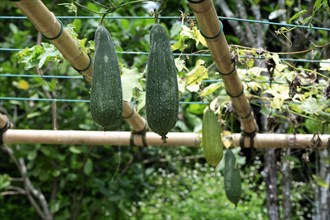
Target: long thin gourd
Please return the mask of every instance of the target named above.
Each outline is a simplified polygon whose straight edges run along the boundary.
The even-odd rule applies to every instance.
[[[224,178],[224,183],[226,195],[229,200],[236,206],[241,196],[242,189],[241,188],[241,178],[240,171],[237,167],[236,164],[236,160],[235,156],[231,150],[232,149],[227,149],[226,152],[225,157]]]
[[[150,129],[154,132],[160,135],[163,141],[166,142],[166,135],[175,125],[178,117],[179,97],[177,78],[177,69],[175,65],[173,54],[170,45],[170,40],[164,27],[159,24],[155,24],[152,28],[150,36],[150,50],[147,67],[146,96],[146,109],[147,121]]]
[[[218,118],[216,114],[209,108],[211,107],[207,107],[204,111],[202,126],[202,143],[204,156],[206,160],[211,166],[216,167],[219,163],[221,160],[223,156],[223,144],[221,136],[222,129],[219,123],[218,122]]]
[[[107,129],[117,128],[120,122],[122,113],[122,91],[119,65],[113,41],[109,32],[104,26],[99,26],[95,33],[95,50],[93,68],[90,105],[92,117],[97,124]]]

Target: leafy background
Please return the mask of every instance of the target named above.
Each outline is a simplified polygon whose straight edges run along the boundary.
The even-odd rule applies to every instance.
[[[0,219],[38,219],[38,214],[24,193],[24,184],[14,158],[22,158],[26,165],[28,176],[36,188],[45,195],[50,211],[56,219],[265,219],[269,216],[267,212],[264,155],[264,150],[234,149],[240,166],[243,182],[243,195],[236,209],[225,197],[223,183],[223,163],[214,169],[207,165],[201,148],[179,147],[175,148],[110,146],[75,146],[65,145],[61,146],[20,144],[10,146],[14,154],[11,158],[4,147],[0,155]],[[225,34],[238,63],[238,72],[244,84],[246,93],[258,117],[263,115],[276,121],[270,130],[284,129],[284,133],[329,133],[329,95],[328,86],[329,64],[303,62],[285,62],[279,57],[322,60],[329,59],[329,47],[320,47],[329,41],[329,31],[319,31],[311,29],[287,29],[274,25],[264,25],[263,46],[240,39],[228,20],[223,20]],[[186,18],[185,22],[175,19],[160,19],[169,31],[179,73],[180,98],[184,104],[180,105],[179,120],[174,130],[184,132],[200,132],[201,120],[205,106],[202,102],[218,102],[221,109],[224,129],[234,132],[240,132],[240,128],[214,64],[209,56],[200,55],[208,52],[205,43],[193,21]],[[62,79],[14,77],[0,77],[0,97],[50,98],[78,100],[78,102],[56,102],[5,100],[0,101],[1,107],[9,113],[17,129],[96,130],[101,130],[92,120],[87,103],[79,101],[89,99],[89,88],[80,77],[73,79]],[[138,108],[140,114],[144,116],[144,105],[145,65],[148,57],[144,53],[149,50],[149,33],[154,21],[145,4],[140,3],[118,9],[111,16],[150,16],[150,19],[106,19],[104,23],[113,36],[122,70],[124,97]],[[1,47],[25,49],[19,52],[0,51],[0,74],[59,75],[80,76],[45,39],[41,41],[32,24],[26,19],[5,19],[0,24],[1,31],[6,34],[0,36]],[[311,219],[317,212],[315,191],[321,189],[329,191],[329,180],[319,172],[321,167],[329,167],[329,156],[322,156],[316,149],[304,149],[286,154],[279,150],[274,153],[279,169],[281,164],[288,162],[292,175],[290,197],[292,205],[292,219]],[[258,1],[237,1],[247,8],[259,7],[262,18],[324,27],[329,16],[329,6],[323,1],[302,4],[298,1],[286,1],[286,21],[280,9],[280,2]],[[98,19],[63,19],[62,22],[88,53],[93,54],[94,32],[98,24]],[[45,3],[57,16],[72,15],[91,15],[91,13],[78,7],[76,12],[72,4],[63,5],[67,1],[54,1]],[[185,1],[168,1],[162,16],[179,16],[191,12]],[[21,15],[20,11],[10,2],[4,2],[0,4],[1,15]],[[265,64],[271,58],[276,65],[272,78]],[[281,55],[267,51],[280,52],[289,50],[295,51],[310,50],[306,53]],[[228,1],[228,7],[240,17],[239,5]],[[90,2],[79,2],[91,10],[99,11],[100,7]],[[283,173],[277,172],[277,187],[282,190]],[[218,13],[222,14],[221,2],[215,1]],[[118,130],[130,130],[129,126],[123,122]],[[142,52],[140,55],[120,53],[124,51]],[[247,28],[245,23],[240,23],[241,28]],[[282,200],[279,206],[282,212]],[[255,19],[251,14],[248,18]],[[284,194],[279,194],[280,200]]]

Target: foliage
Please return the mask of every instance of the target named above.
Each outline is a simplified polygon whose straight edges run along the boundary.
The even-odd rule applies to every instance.
[[[246,152],[235,152],[238,162],[242,168],[242,197],[236,209],[225,197],[223,177],[223,161],[215,170],[207,166],[205,160],[200,158],[202,150],[183,147],[172,149],[153,147],[144,148],[115,146],[58,146],[21,144],[10,146],[17,158],[25,158],[30,179],[45,195],[56,219],[148,219],[152,218],[217,219],[265,219],[265,185],[262,180],[263,157],[261,152],[256,152],[250,157],[245,157]],[[321,54],[329,48],[326,44],[328,40],[326,31],[302,30],[303,35],[314,36],[306,45],[292,40],[294,49],[298,46],[306,52],[295,54],[277,52],[282,43],[267,34],[266,40],[267,49],[231,45],[232,54],[236,61],[239,75],[243,82],[246,94],[253,106],[270,120],[276,118],[273,130],[280,124],[285,125],[290,133],[329,133],[330,94],[329,83],[329,59]],[[240,130],[225,89],[213,62],[210,57],[204,39],[200,33],[193,18],[189,17],[186,1],[169,1],[163,11],[163,15],[182,16],[182,21],[160,19],[171,35],[172,48],[177,55],[175,61],[179,71],[178,76],[181,101],[186,102],[180,105],[179,120],[174,130],[185,132],[200,132],[203,112],[208,102],[217,103],[222,114],[223,127],[235,133]],[[34,28],[29,21],[4,20],[0,27],[6,35],[0,35],[2,48],[22,48],[21,53],[0,53],[0,73],[79,76],[77,72],[65,61],[49,42],[39,42]],[[137,105],[140,114],[144,116],[145,65],[147,57],[144,53],[149,50],[149,34],[154,19],[106,19],[103,23],[110,31],[115,42],[121,68],[124,91],[123,98]],[[99,130],[91,118],[88,102],[56,102],[56,116],[49,114],[54,108],[54,102],[3,100],[0,103],[9,113],[17,129],[24,129]],[[83,100],[89,100],[89,88],[80,78],[72,79],[27,78],[21,77],[0,77],[0,97],[49,98]],[[292,191],[293,212],[298,214],[294,219],[309,219],[312,214],[313,184],[329,187],[323,179],[315,173],[316,166],[304,159],[309,158],[313,163],[318,153],[312,150],[296,151],[285,159],[289,160],[293,170]],[[14,162],[2,151],[0,157],[0,219],[37,219],[37,214],[24,195],[9,196],[4,194],[24,187]],[[92,56],[94,51],[94,32],[99,23],[96,19],[75,19],[62,21],[82,49]],[[316,19],[321,9],[326,8],[326,1],[316,1],[312,13],[306,12],[308,5],[297,6],[297,1],[285,1],[288,8],[295,6],[303,12],[293,15],[289,21],[293,23],[312,17],[307,21],[316,24],[323,19]],[[149,9],[144,9],[142,3],[121,8],[110,15],[141,16],[149,15]],[[59,5],[48,3],[49,7],[58,15],[91,15],[87,12],[71,5]],[[267,4],[263,1],[246,1],[245,4],[260,4],[265,18],[277,7],[276,3]],[[284,56],[303,59],[324,59],[319,63],[294,63],[282,60]],[[9,4],[1,4],[0,8],[5,15],[20,15],[20,11]],[[89,1],[79,1],[92,11],[100,11],[100,7]],[[229,43],[240,44],[229,28],[226,32]],[[123,122],[119,130],[129,130],[129,126]],[[123,54],[124,51],[137,52],[137,54]],[[270,27],[268,34],[278,28]],[[254,161],[245,165],[245,159]]]
[[[263,196],[260,192],[255,192],[248,190],[248,185],[246,182],[243,186],[246,193],[244,196],[249,199],[240,202],[236,208],[226,198],[224,191],[224,182],[223,177],[220,172],[204,164],[196,163],[192,169],[185,166],[175,172],[169,172],[163,169],[156,170],[149,178],[155,188],[145,190],[142,196],[143,200],[136,203],[131,213],[132,219],[265,219],[266,216],[264,210],[262,210],[263,201],[259,198]]]

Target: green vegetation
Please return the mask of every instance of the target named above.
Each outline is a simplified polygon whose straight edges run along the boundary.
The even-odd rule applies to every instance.
[[[78,145],[42,145],[21,144],[0,147],[0,219],[39,219],[40,215],[27,196],[23,176],[28,177],[34,187],[44,195],[49,209],[55,219],[240,219],[267,219],[266,185],[264,180],[266,175],[264,150],[232,148],[241,176],[242,186],[241,197],[236,207],[226,198],[223,160],[214,168],[209,166],[203,155],[203,149],[186,147],[164,148],[157,146],[142,147]],[[328,171],[324,168],[329,165],[329,154],[317,148],[319,134],[330,132],[329,31],[295,27],[290,28],[272,24],[238,23],[234,27],[227,19],[222,19],[225,34],[237,66],[237,70],[258,121],[263,116],[268,123],[270,132],[280,131],[286,133],[316,134],[310,148],[292,150],[290,154],[280,150],[273,151],[277,169],[287,163],[291,174],[290,180],[284,175],[286,171],[276,172],[280,212],[284,212],[285,180],[290,182],[291,219],[297,220],[312,219],[320,209],[317,205],[322,194],[329,193]],[[49,41],[42,39],[28,19],[3,19],[0,25],[3,35],[0,35],[0,107],[8,112],[16,129],[100,130],[89,112],[90,88]],[[205,41],[185,1],[168,0],[163,7],[159,21],[168,33],[176,67],[178,71],[178,89],[181,103],[178,110],[178,120],[172,131],[185,132],[201,132],[203,113],[208,104],[214,105],[222,120],[222,128],[227,132],[238,133],[241,128],[219,75],[209,54]],[[149,39],[154,18],[149,12],[153,9],[140,1],[127,5],[121,1],[102,1],[103,6],[91,1],[79,1],[84,7],[64,1],[44,2],[57,16],[94,15],[89,11],[104,12],[114,10],[102,23],[111,34],[120,65],[123,99],[135,105],[139,114],[146,118],[146,65],[148,61],[147,52],[152,50]],[[285,14],[279,2],[255,1],[239,1],[248,12],[246,19],[256,19],[255,10],[260,10],[260,20],[267,19],[277,22],[285,21],[292,24],[307,25],[314,27],[329,27],[329,6],[326,0],[302,3],[293,0],[285,1]],[[95,50],[94,34],[99,24],[100,17],[94,18],[61,18],[65,27],[76,40],[77,44],[93,58]],[[1,16],[19,16],[23,14],[10,1],[0,4]],[[234,1],[226,1],[237,17],[242,17]],[[122,120],[117,130],[130,131],[129,125]],[[220,1],[214,1],[219,15],[224,15]],[[241,39],[234,28],[239,26],[245,38]],[[248,33],[256,33],[255,42],[248,38]],[[20,48],[20,52],[7,50],[5,48]],[[58,78],[52,76],[68,76],[72,79]],[[174,18],[162,18],[162,16],[177,16]],[[26,173],[22,172],[21,167],[26,167]],[[260,46],[256,39],[264,42]]]

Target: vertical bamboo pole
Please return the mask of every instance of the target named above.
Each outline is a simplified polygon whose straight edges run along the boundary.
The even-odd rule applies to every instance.
[[[242,129],[246,135],[253,134],[258,130],[256,122],[248,100],[244,94],[244,89],[236,70],[236,66],[231,55],[229,47],[224,34],[222,24],[219,20],[214,6],[212,0],[188,0],[189,6],[194,13],[201,32],[205,38],[209,49],[213,59],[216,64],[218,69],[221,74],[227,93],[231,98],[235,110],[241,121]]]
[[[0,129],[4,128],[6,126],[7,122],[8,121],[6,116],[0,113]]]
[[[73,67],[83,75],[86,81],[90,83],[92,78],[92,59],[80,48],[78,44],[72,37],[63,27],[62,23],[55,16],[40,0],[20,0],[15,3],[18,8],[23,12],[34,25],[37,30],[43,34],[43,36],[50,40],[61,53],[62,53],[63,57],[71,63]],[[128,102],[124,101],[123,104],[123,113],[122,115],[123,119],[129,123],[134,131],[138,131],[140,132],[145,131],[147,125],[145,119],[138,114],[131,106]]]

